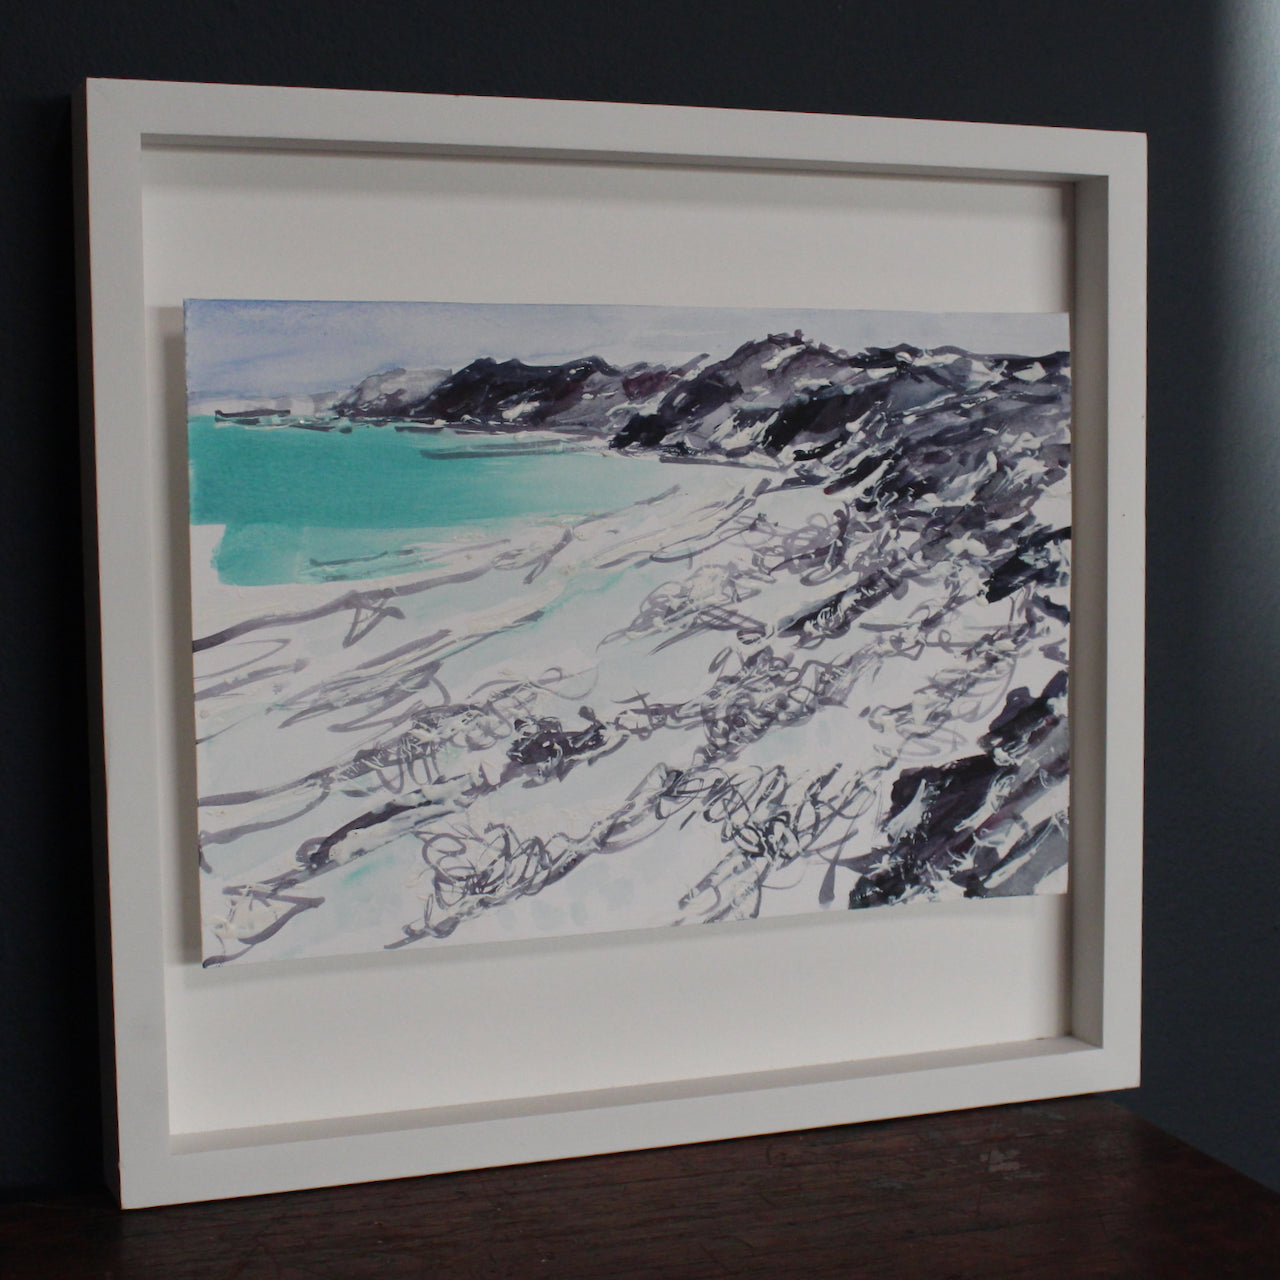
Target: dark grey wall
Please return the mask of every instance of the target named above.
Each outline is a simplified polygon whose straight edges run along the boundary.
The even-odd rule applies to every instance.
[[[1272,376],[1265,299],[1246,315],[1215,281],[1252,279],[1249,256],[1237,247],[1241,207],[1262,228],[1267,202],[1230,199],[1251,170],[1249,89],[1237,92],[1232,149],[1221,150],[1220,37],[1214,3],[1146,5],[1038,0],[977,4],[922,0],[908,7],[830,0],[788,6],[744,0],[507,3],[376,0],[164,0],[9,0],[0,29],[3,155],[0,159],[0,375],[3,379],[0,544],[8,589],[0,638],[0,816],[0,1188],[95,1182],[99,1150],[89,879],[86,701],[81,631],[68,96],[86,75],[633,101],[997,121],[1148,131],[1151,143],[1150,658],[1146,1085],[1125,1099],[1144,1114],[1280,1188],[1280,1128],[1272,1123],[1280,1030],[1280,917],[1276,913],[1280,657],[1280,520],[1273,503],[1280,380]]]

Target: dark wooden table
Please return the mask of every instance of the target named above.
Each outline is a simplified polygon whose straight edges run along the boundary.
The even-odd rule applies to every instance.
[[[116,1280],[355,1280],[409,1277],[596,1277],[834,1277],[969,1280],[981,1277],[1155,1277],[1280,1277],[1280,1197],[1109,1102],[1088,1097],[552,1163],[123,1213],[101,1192],[0,1205],[0,1275],[10,1280],[100,1277]]]

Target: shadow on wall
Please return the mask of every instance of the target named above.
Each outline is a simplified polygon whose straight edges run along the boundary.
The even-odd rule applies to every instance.
[[[1252,0],[1218,6],[1214,115],[1202,120],[1190,112],[1180,152],[1152,175],[1152,263],[1169,260],[1172,276],[1152,271],[1148,726],[1144,1086],[1122,1099],[1149,1119],[1280,1190],[1280,1136],[1274,1122],[1276,1075],[1280,1059],[1277,902],[1280,898],[1280,809],[1275,800],[1275,762],[1280,759],[1280,310],[1280,6]],[[1176,260],[1161,236],[1181,241]]]

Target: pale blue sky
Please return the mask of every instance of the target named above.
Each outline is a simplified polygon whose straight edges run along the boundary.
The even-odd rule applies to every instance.
[[[1066,315],[1022,314],[958,314],[778,309],[672,308],[639,306],[371,302],[310,302],[198,299],[185,302],[188,396],[277,396],[347,389],[369,374],[395,367],[457,369],[479,356],[550,364],[593,353],[619,365],[635,362],[680,363],[705,352],[719,359],[749,339],[800,329],[809,339],[852,351],[906,341],[921,347],[956,345],[978,352],[1040,355],[1069,346]]]

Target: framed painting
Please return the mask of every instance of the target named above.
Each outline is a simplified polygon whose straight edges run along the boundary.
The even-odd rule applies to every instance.
[[[1066,887],[1069,816],[1070,353],[1067,315],[964,316],[559,305],[188,300],[185,309],[194,674],[204,964],[737,920],[946,897],[1008,896]]]
[[[1136,1081],[1140,804],[1131,782],[1140,766],[1143,144],[1135,135],[691,109],[97,81],[83,99],[85,403],[95,468],[91,591],[102,621],[104,949],[118,1137],[111,1173],[125,1205],[245,1194],[1119,1087]]]

